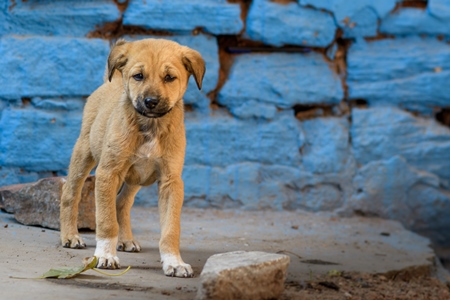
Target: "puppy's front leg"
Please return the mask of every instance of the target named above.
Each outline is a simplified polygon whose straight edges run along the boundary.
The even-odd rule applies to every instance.
[[[161,258],[161,261],[165,275],[179,277],[193,277],[194,273],[190,265],[185,263],[181,258],[179,249],[180,245],[180,218],[184,195],[184,185],[181,176],[167,176],[169,177],[162,178],[159,187],[159,206],[161,230],[161,237],[159,245]]]
[[[119,226],[117,221],[116,212],[116,196],[120,182],[120,176],[113,171],[100,165],[96,172],[96,185],[95,189],[96,205],[96,237],[97,243],[95,253],[94,255],[98,258],[97,268],[104,268],[113,269],[120,268],[120,264],[116,252],[118,237]]]

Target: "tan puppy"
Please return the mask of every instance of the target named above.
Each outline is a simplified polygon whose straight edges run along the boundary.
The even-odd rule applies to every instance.
[[[121,268],[115,250],[134,252],[140,251],[140,245],[133,238],[130,222],[130,210],[136,194],[140,188],[158,181],[161,236],[159,246],[163,271],[167,276],[188,277],[194,276],[190,265],[183,262],[179,251],[180,229],[180,217],[184,194],[183,182],[181,177],[184,160],[186,141],[185,137],[183,96],[187,87],[189,76],[193,75],[200,90],[205,70],[205,64],[200,54],[196,51],[171,41],[158,39],[148,39],[134,42],[117,41],[108,58],[107,74],[108,80],[89,97],[84,110],[81,132],[73,151],[67,181],[63,188],[60,213],[62,246],[73,248],[84,248],[85,244],[79,235],[77,228],[78,205],[83,184],[90,171],[97,165],[95,193],[96,203],[96,238],[97,242],[95,254],[99,259],[98,268]]]

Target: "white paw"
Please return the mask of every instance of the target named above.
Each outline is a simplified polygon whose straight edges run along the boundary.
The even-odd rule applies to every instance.
[[[118,237],[110,239],[97,239],[97,244],[94,256],[98,258],[97,268],[110,269],[119,269],[120,267],[119,259],[116,254],[116,248]]]
[[[184,263],[181,257],[175,255],[169,254],[161,254],[161,262],[163,266],[163,270],[165,275],[167,276],[174,277],[182,277],[186,278],[195,276],[191,266],[188,264]]]
[[[133,252],[139,252],[141,251],[141,247],[139,243],[137,241],[133,240],[129,241],[119,241],[117,245],[117,249],[118,251]]]

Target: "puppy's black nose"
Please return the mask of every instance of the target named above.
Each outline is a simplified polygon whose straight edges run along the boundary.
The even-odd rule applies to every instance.
[[[152,109],[156,107],[159,102],[159,99],[157,98],[145,98],[144,101],[145,106],[149,109]]]

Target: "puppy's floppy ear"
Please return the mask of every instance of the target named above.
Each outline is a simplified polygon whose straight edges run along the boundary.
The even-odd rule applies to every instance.
[[[204,75],[206,70],[205,67],[205,63],[202,57],[199,52],[196,51],[187,47],[183,47],[183,54],[182,61],[185,67],[189,73],[193,75],[196,81],[199,91],[202,87],[202,83]]]
[[[126,54],[128,50],[128,47],[129,43],[122,39],[119,39],[115,44],[112,49],[109,55],[108,60],[108,80],[111,82],[115,69],[117,69],[121,71],[127,62],[127,59]]]

